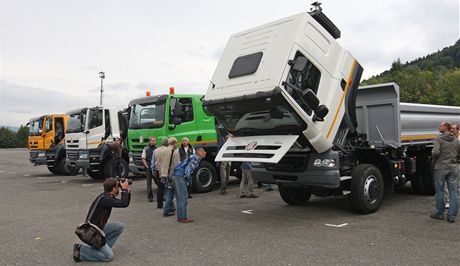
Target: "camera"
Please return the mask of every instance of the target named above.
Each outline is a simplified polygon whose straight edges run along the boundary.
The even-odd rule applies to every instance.
[[[132,185],[132,183],[133,183],[131,179],[127,178],[129,179],[125,178],[117,178],[119,182],[119,186],[121,189],[121,184],[127,181],[128,183],[128,185]]]

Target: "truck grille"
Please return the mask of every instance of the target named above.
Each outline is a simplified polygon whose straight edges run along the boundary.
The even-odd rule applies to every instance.
[[[79,151],[71,150],[68,149],[66,152],[67,154],[67,158],[71,161],[77,161],[79,157]]]
[[[141,154],[139,153],[134,153],[133,155],[133,159],[134,163],[136,166],[140,166],[142,167],[144,166],[142,161]]]
[[[308,156],[304,155],[296,154],[287,154],[276,164],[265,164],[265,168],[269,171],[280,172],[301,172],[305,171],[308,161]]]

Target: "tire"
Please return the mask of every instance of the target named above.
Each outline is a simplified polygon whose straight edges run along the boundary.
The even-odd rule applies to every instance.
[[[106,161],[103,166],[103,174],[104,178],[114,177],[112,171],[112,167],[113,159],[109,159],[111,160]],[[127,162],[123,159],[121,159],[119,164],[119,168],[120,178],[125,178],[128,176],[129,172],[129,167]]]
[[[207,161],[201,161],[200,165],[194,174],[192,178],[192,187],[194,192],[203,193],[211,191],[214,186],[216,182],[217,177],[217,173],[215,168],[213,164]]]
[[[360,164],[354,168],[352,172],[351,187],[351,195],[350,193],[351,204],[354,210],[360,213],[365,214],[376,212],[379,208],[383,200],[384,192],[384,186],[383,177],[379,169],[375,166],[371,164]]]
[[[57,167],[55,165],[49,166],[51,165],[47,165],[47,167],[49,171],[50,172],[57,175],[58,173],[59,175]]]
[[[57,165],[58,172],[56,173],[63,175],[70,175],[74,176],[78,173],[79,169],[71,166],[72,165],[67,164],[66,161],[65,157],[62,157],[62,158],[58,160],[56,165]]]
[[[287,187],[281,185],[277,185],[279,186],[279,191],[280,195],[284,202],[285,202],[290,205],[303,205],[307,203],[311,196],[311,192],[308,190],[303,188]]]

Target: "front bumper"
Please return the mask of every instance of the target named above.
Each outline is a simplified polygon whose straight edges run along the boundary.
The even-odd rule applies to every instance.
[[[44,150],[33,150],[29,152],[29,161],[34,164],[37,165],[46,165],[47,163],[46,152],[48,151]]]
[[[129,152],[129,170],[135,175],[145,175],[146,173],[145,168],[142,162],[141,153],[139,152]]]
[[[337,152],[330,151],[325,153],[319,154],[314,153],[310,154],[288,154],[277,164],[268,165],[264,164],[256,165],[252,170],[254,178],[259,182],[273,183],[282,184],[287,186],[300,187],[312,186],[332,189],[339,188],[341,183],[339,167],[339,157]],[[320,166],[321,167],[314,166],[314,161],[320,159],[332,159],[336,162],[334,166],[330,167]]]
[[[87,169],[90,168],[90,163],[88,151],[74,150],[70,150],[69,148],[66,152],[67,156],[66,158],[66,162],[71,166],[77,168],[83,168]],[[82,158],[82,154],[83,155],[86,154],[86,158]]]

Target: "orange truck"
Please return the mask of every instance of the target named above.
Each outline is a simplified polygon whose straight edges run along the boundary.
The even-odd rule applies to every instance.
[[[46,165],[48,169],[51,173],[65,175],[75,175],[78,173],[78,169],[72,167],[66,163],[66,153],[64,140],[69,116],[65,114],[52,114],[50,115],[45,115],[30,119],[29,124],[28,148],[29,150],[29,161],[35,165]]]

